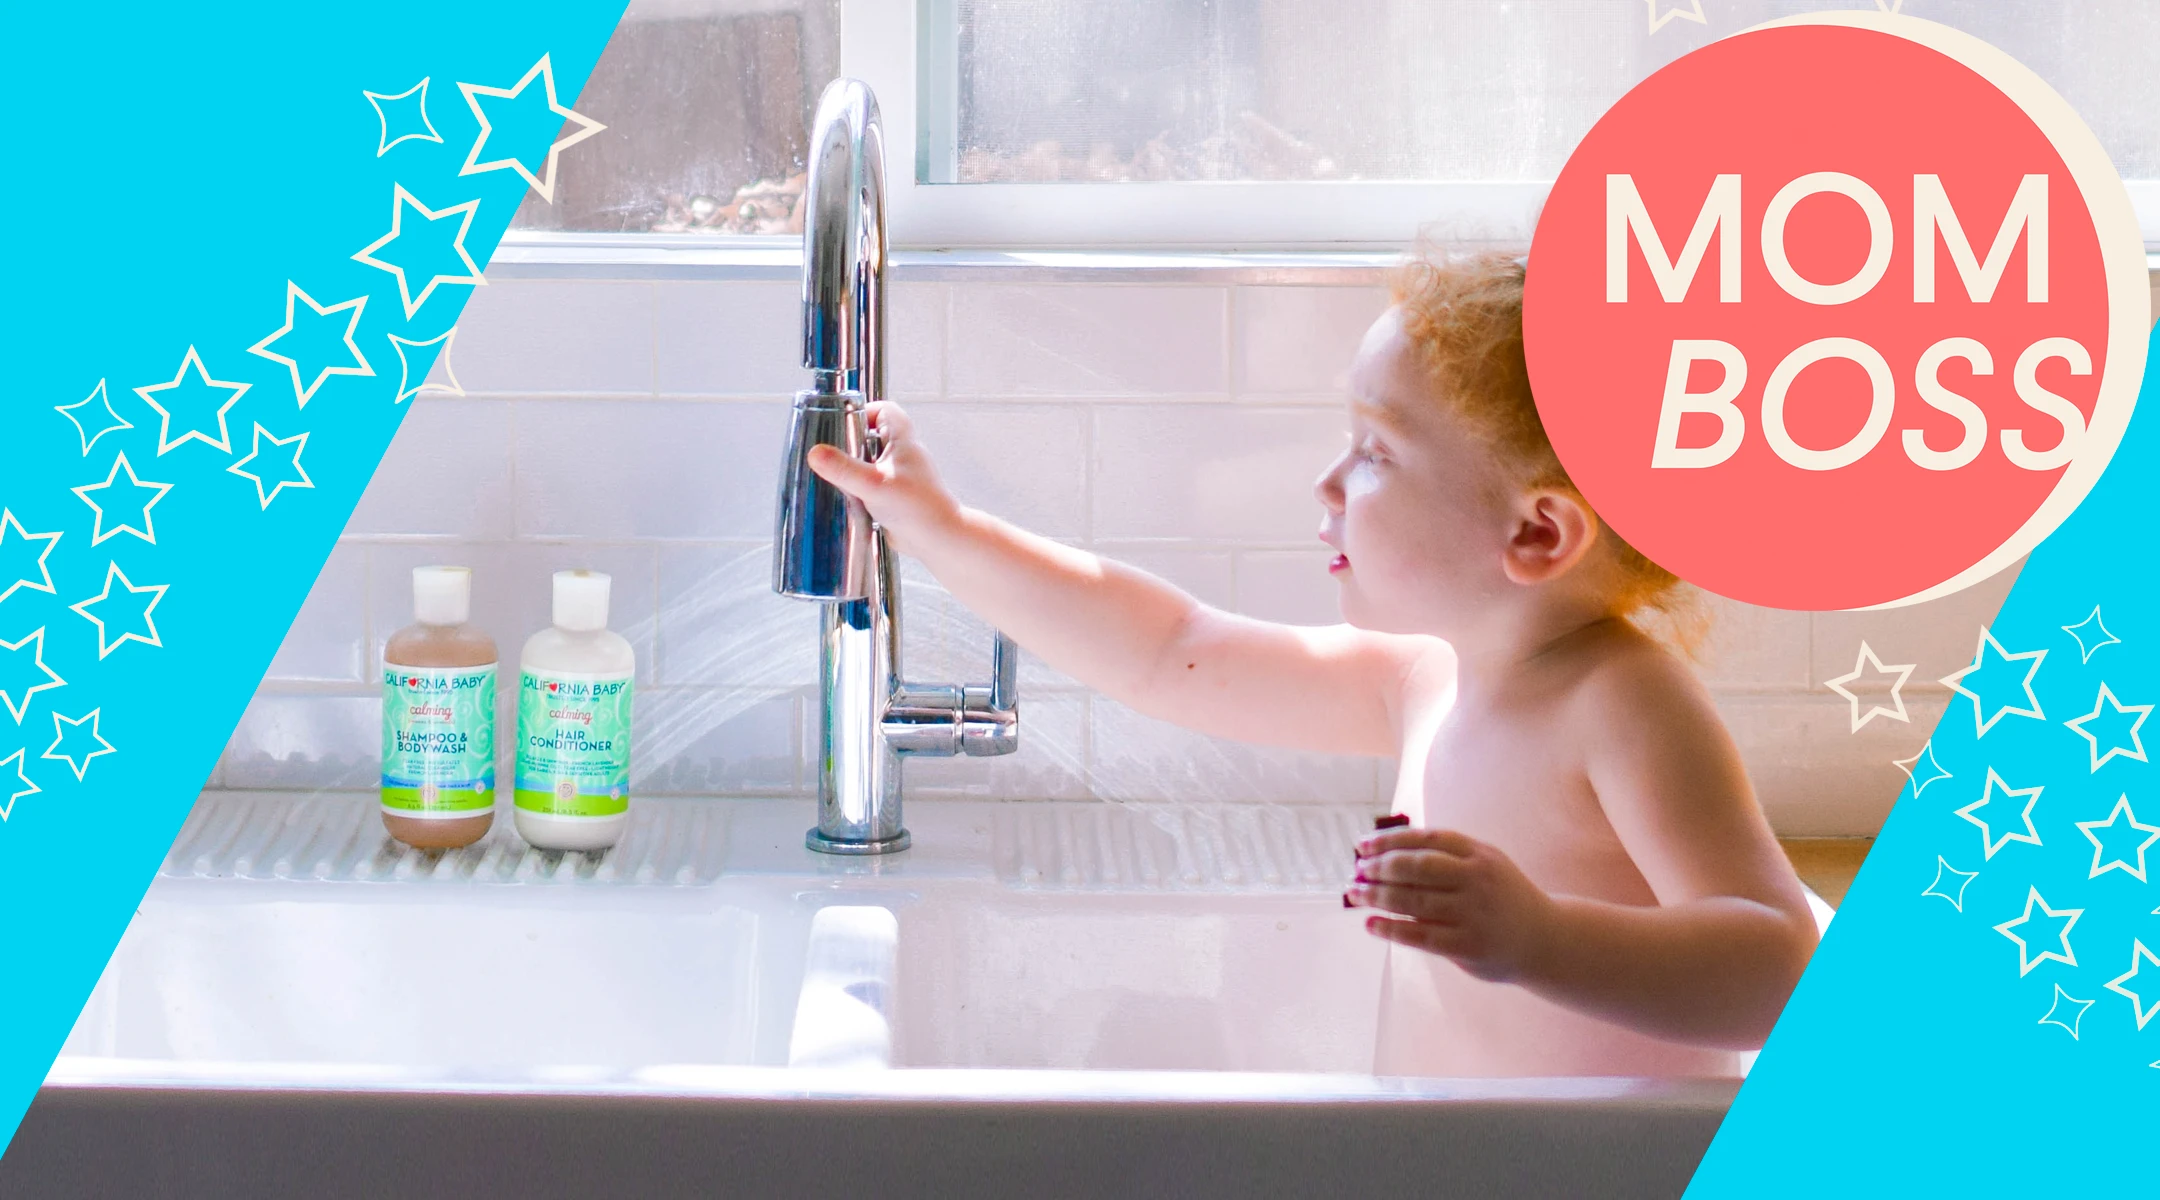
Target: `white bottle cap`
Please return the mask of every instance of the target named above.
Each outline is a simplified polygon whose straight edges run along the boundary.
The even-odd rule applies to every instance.
[[[417,566],[413,570],[413,610],[415,620],[424,624],[438,626],[452,626],[464,624],[468,620],[470,611],[471,573],[469,567],[439,566]]]
[[[588,570],[563,570],[553,574],[552,622],[556,627],[573,632],[596,631],[607,627],[611,579],[607,574]]]

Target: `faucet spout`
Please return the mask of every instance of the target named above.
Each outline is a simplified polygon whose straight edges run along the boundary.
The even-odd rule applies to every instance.
[[[825,88],[815,115],[804,199],[803,364],[819,383],[859,392],[866,403],[884,399],[882,289],[886,263],[886,223],[882,123],[874,94],[859,80],[840,79]]]
[[[872,585],[871,520],[862,505],[810,471],[806,457],[813,446],[825,443],[857,458],[869,458],[864,406],[883,397],[883,282],[886,263],[882,126],[874,95],[858,80],[837,80],[824,91],[815,118],[806,185],[802,325],[804,366],[812,372],[812,387],[797,396],[782,466],[774,552],[774,589],[783,596],[830,601],[863,599]]]
[[[883,397],[883,291],[887,259],[882,128],[875,97],[861,81],[841,79],[825,88],[813,123],[804,207],[803,360],[813,386],[797,395],[782,465],[774,554],[774,590],[784,595],[821,602],[818,825],[805,836],[810,849],[858,856],[905,850],[911,841],[901,817],[901,768],[905,756],[1007,754],[1018,746],[1017,647],[999,634],[994,649],[994,681],[987,686],[902,683],[900,664],[900,584],[896,557],[863,506],[808,469],[809,448],[824,443],[867,462],[878,456],[877,440],[866,427],[865,407]]]

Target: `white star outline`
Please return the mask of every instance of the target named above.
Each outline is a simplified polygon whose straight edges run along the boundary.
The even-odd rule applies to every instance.
[[[43,790],[27,776],[26,747],[4,758],[0,758],[0,769],[14,763],[16,779],[23,787],[19,790],[13,790],[4,804],[0,804],[0,821],[5,821],[10,816],[15,803],[22,798],[39,793]]]
[[[65,681],[44,662],[42,656],[46,629],[41,626],[13,643],[0,638],[0,649],[17,652],[34,641],[33,665],[47,676],[49,682],[34,685],[25,690],[19,700],[4,688],[0,688],[0,706],[4,706],[19,727],[23,721],[32,699],[37,692],[65,686]]]
[[[2116,637],[2107,628],[2102,620],[2100,606],[2096,605],[2089,616],[2083,621],[2075,625],[2064,625],[2059,628],[2071,635],[2081,648],[2081,663],[2088,663],[2093,654],[2107,645],[2122,644],[2122,640]],[[2088,626],[2096,626],[2102,638],[2089,644],[2081,633]]]
[[[225,454],[231,454],[230,438],[226,420],[227,413],[253,385],[216,380],[209,376],[195,347],[191,344],[187,349],[180,367],[174,378],[167,383],[132,388],[161,418],[157,456],[162,455],[192,440],[199,440]],[[167,409],[151,394],[179,387],[191,367],[204,385],[213,389],[231,391],[230,395],[217,410],[218,437],[214,440],[198,429],[190,429],[177,439],[168,439],[171,417]]]
[[[2065,992],[2058,983],[2054,988],[2054,998],[2048,1011],[2037,1023],[2043,1025],[2052,1024],[2067,1031],[2074,1040],[2078,1039],[2082,1017],[2094,1002],[2077,998]],[[2076,1013],[2066,1022],[2056,1015],[2066,1001],[2076,1007]]]
[[[1654,35],[1666,24],[1676,19],[1680,19],[1707,25],[1707,20],[1702,8],[1702,0],[1688,0],[1692,11],[1685,11],[1678,7],[1679,0],[1662,0],[1670,10],[1660,14],[1661,0],[1647,0],[1649,14],[1649,32]]]
[[[458,86],[479,123],[480,131],[460,172],[460,176],[507,168],[513,170],[551,205],[559,155],[563,150],[605,129],[601,123],[559,104],[549,55],[545,54],[512,88],[504,89],[459,82]],[[550,144],[545,165],[546,180],[535,177],[516,157],[497,159],[483,163],[478,160],[493,128],[477,97],[483,95],[511,100],[517,98],[536,76],[542,80],[549,109],[566,120],[579,126],[576,132]]]
[[[39,583],[26,578],[7,581],[6,587],[0,590],[0,602],[4,602],[19,588],[27,587],[31,590],[51,594],[54,590],[47,559],[63,533],[59,532],[33,534],[28,531],[10,509],[0,508],[0,545],[4,545],[8,539],[8,531],[12,528],[14,535],[26,541],[45,541],[45,546],[37,558],[37,565],[43,581]]]
[[[2141,1000],[2139,994],[2124,985],[2138,976],[2143,962],[2149,961],[2160,968],[2160,959],[2138,939],[2134,938],[2130,967],[2126,972],[2104,985],[2107,989],[2125,997],[2130,1000],[2136,1017],[2136,1028],[2142,1030],[2155,1015],[2160,1015],[2160,995],[2147,1007]]]
[[[376,372],[359,348],[354,337],[368,298],[363,296],[326,307],[319,304],[289,279],[286,286],[284,325],[249,348],[247,352],[286,366],[291,375],[299,408],[303,409],[322,384],[331,376],[373,377]],[[295,326],[296,301],[303,302],[319,317],[346,310],[352,311],[342,339],[358,366],[324,366],[313,381],[303,384],[298,361],[268,349],[272,344],[292,332]]]
[[[1851,672],[1827,681],[1824,686],[1848,701],[1851,709],[1851,732],[1856,733],[1879,715],[1900,722],[1910,722],[1900,692],[1915,668],[1915,664],[1884,664],[1864,639],[1855,666]],[[1872,673],[1885,675],[1895,673],[1898,678],[1891,684],[1890,695],[1894,708],[1888,708],[1871,702],[1865,715],[1860,712],[1861,698],[1844,686]]]
[[[2073,967],[2077,965],[2069,935],[2085,910],[2081,908],[2057,910],[2048,905],[2036,888],[2030,886],[2023,910],[2019,917],[1991,927],[2018,946],[2021,978],[2043,963],[2053,961]],[[2060,951],[2045,950],[2030,956],[2028,944],[2022,936],[2012,933],[2012,929],[2028,923],[2036,904],[2048,918],[2070,918],[2059,931]]]
[[[2031,812],[2045,785],[2026,789],[2012,788],[1990,766],[1982,797],[1955,811],[1956,815],[1981,829],[1985,862],[2010,842],[2015,841],[2038,846],[2042,843],[2032,823]],[[2021,816],[2025,829],[2024,833],[2009,832],[1995,839],[1988,823],[1973,811],[1987,805],[1999,787],[2007,796],[2027,797]]]
[[[79,782],[83,780],[90,762],[97,757],[118,752],[103,736],[99,729],[102,708],[97,708],[79,718],[65,718],[55,710],[53,715],[55,726],[55,740],[40,757],[64,762],[73,770]],[[92,750],[78,761],[72,756],[55,753],[67,737],[60,727],[64,724],[71,728],[78,729],[86,723],[90,725],[90,735],[100,747]]]
[[[2109,870],[2120,870],[2142,883],[2147,881],[2145,857],[2147,851],[2160,837],[2160,826],[2147,825],[2138,821],[2127,797],[2123,793],[2110,811],[2107,819],[2074,823],[2094,846],[2094,859],[2088,878],[2097,878]],[[2106,847],[2093,830],[2112,827],[2124,817],[2132,829],[2150,834],[2137,848],[2135,865],[2118,857],[2102,860]]]
[[[2102,682],[2097,693],[2094,711],[2083,716],[2065,721],[2065,725],[2088,741],[2092,772],[2096,773],[2106,762],[2118,755],[2132,761],[2147,762],[2139,730],[2154,708],[2152,704],[2124,705],[2115,696],[2106,683]],[[2112,744],[2105,754],[2100,753],[2098,739],[2084,728],[2085,724],[2096,719],[2110,706],[2118,713],[2137,713],[2129,731],[2132,745],[2129,749]]]
[[[107,391],[107,381],[101,378],[90,394],[76,404],[55,406],[55,410],[67,418],[77,427],[82,446],[82,453],[85,457],[98,440],[109,433],[135,428],[112,408]],[[90,405],[94,400],[100,404],[110,421],[92,435],[74,411]]]
[[[101,593],[68,606],[71,610],[97,626],[99,647],[98,656],[101,661],[119,647],[132,640],[154,647],[163,646],[151,614],[164,597],[169,585],[161,584],[137,586],[131,582],[116,562],[110,562]],[[147,637],[132,630],[125,631],[116,639],[108,642],[105,622],[88,611],[89,607],[109,599],[116,579],[129,594],[156,593],[141,614],[149,633]]]
[[[1973,702],[1976,726],[1976,737],[1983,737],[2005,714],[2044,719],[2044,715],[2032,687],[2032,681],[2047,653],[2046,649],[2011,654],[1995,639],[1988,628],[1983,627],[1972,663],[1939,681]],[[1982,717],[1980,696],[1962,685],[1964,677],[1982,668],[1988,647],[1993,647],[1998,658],[2010,662],[2032,660],[2021,685],[2031,706],[2028,710],[2005,706],[1998,709],[1992,717]]]
[[[312,489],[314,485],[299,460],[306,447],[309,431],[303,431],[290,437],[280,439],[256,422],[250,454],[227,467],[228,472],[250,480],[255,486],[261,508],[266,511],[270,504],[285,488]],[[259,456],[262,443],[266,439],[274,446],[284,446],[298,442],[301,448],[295,451],[291,466],[301,475],[298,480],[280,479],[265,493],[261,476],[242,469]]]
[[[433,126],[426,112],[427,89],[431,77],[423,77],[419,83],[395,95],[373,93],[364,89],[362,93],[377,113],[381,128],[377,158],[382,157],[390,149],[407,140],[417,140],[442,144],[443,139]],[[395,102],[412,96],[418,92],[417,107],[421,123],[426,133],[404,133],[394,139],[389,136],[388,119],[382,107],[384,101]]]
[[[432,391],[458,396],[466,394],[456,377],[449,358],[457,331],[454,325],[450,330],[434,338],[425,340],[410,340],[391,333],[387,335],[400,362],[400,384],[394,403],[401,403],[417,395]],[[442,367],[449,381],[448,385],[430,384],[424,378],[417,386],[410,386],[410,363],[406,352],[408,348],[433,346],[438,344],[443,345],[436,360]]]
[[[92,536],[93,547],[123,532],[131,534],[152,545],[156,544],[153,522],[149,512],[174,485],[141,480],[135,473],[125,454],[121,450],[104,482],[69,489],[92,508],[95,515]],[[104,529],[104,510],[85,493],[112,488],[119,474],[125,471],[131,488],[158,488],[157,495],[141,508],[145,528],[139,529],[124,522],[109,530]]]
[[[1892,760],[1892,764],[1908,775],[1913,784],[1913,793],[1916,797],[1922,794],[1928,785],[1937,781],[1954,777],[1952,773],[1942,766],[1932,753],[1932,740],[1924,744],[1921,750],[1908,759]],[[1920,776],[1918,769],[1923,759],[1930,770],[1925,779]]]
[[[1978,872],[1964,872],[1950,866],[1943,857],[1938,856],[1936,876],[1920,895],[1924,897],[1933,896],[1943,899],[1950,903],[1956,911],[1963,913],[1962,903],[1965,891],[1972,881],[1977,878]],[[1942,890],[1945,875],[1957,877],[1956,894]]]
[[[396,278],[406,319],[410,320],[439,284],[446,283],[484,286],[487,280],[465,247],[464,241],[480,202],[476,199],[439,210],[431,210],[417,200],[400,184],[393,184],[393,215],[390,231],[353,256],[353,260],[393,274]],[[464,214],[452,246],[470,274],[463,276],[431,275],[416,299],[411,293],[409,281],[403,268],[374,258],[374,253],[397,239],[402,232],[402,213],[408,205],[430,222],[459,213]]]

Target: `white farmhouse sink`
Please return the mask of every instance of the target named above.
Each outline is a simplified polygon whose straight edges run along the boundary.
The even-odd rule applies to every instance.
[[[465,852],[428,856],[384,841],[366,796],[207,796],[181,834],[63,1051],[62,1073],[95,1059],[177,1063],[297,1063],[444,1069],[505,1079],[693,1065],[787,1065],[815,914],[829,905],[887,911],[897,922],[897,960],[869,999],[894,1027],[888,1066],[1364,1072],[1370,1070],[1381,948],[1336,901],[1344,871],[1322,871],[1314,852],[1347,846],[1358,832],[1358,814],[1327,809],[1178,812],[1092,805],[919,802],[909,812],[920,849],[882,860],[835,859],[802,848],[805,804],[793,801],[643,801],[631,836],[613,856],[539,854],[502,827]]]
[[[230,794],[203,797],[121,942],[0,1171],[0,1192],[244,1194],[323,1154],[351,1163],[350,1193],[427,1192],[426,1171],[486,1168],[509,1187],[531,1138],[558,1149],[595,1136],[618,1194],[698,1193],[715,1161],[763,1194],[853,1188],[883,1195],[906,1162],[941,1194],[1063,1194],[1044,1170],[1081,1192],[1170,1186],[1184,1195],[1253,1194],[1354,1170],[1368,1183],[1615,1195],[1676,1195],[1732,1095],[1732,1083],[1588,1080],[1490,1082],[1378,1079],[1370,1075],[1382,948],[1336,899],[1367,815],[1355,809],[911,801],[915,849],[883,859],[837,859],[803,849],[807,800],[639,800],[626,841],[606,856],[540,854],[519,843],[506,820],[480,845],[445,855],[407,851],[383,838],[370,796]],[[1006,1186],[954,1163],[1003,1164],[1031,1182]],[[892,1142],[871,1156],[831,1155],[833,1139]],[[436,1138],[451,1114],[478,1139]],[[1190,1172],[1227,1154],[1250,1169]],[[520,1195],[549,1194],[548,1176],[525,1180]],[[372,1147],[404,1136],[387,1159]]]

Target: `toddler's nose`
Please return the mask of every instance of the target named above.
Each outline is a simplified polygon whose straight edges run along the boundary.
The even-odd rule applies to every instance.
[[[1337,457],[1316,480],[1314,490],[1317,501],[1330,513],[1341,513],[1344,507],[1344,494],[1341,478],[1350,454],[1346,451]]]

